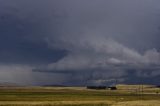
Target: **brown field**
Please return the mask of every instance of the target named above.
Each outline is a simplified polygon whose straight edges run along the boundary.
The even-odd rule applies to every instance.
[[[118,90],[91,90],[87,89],[84,87],[0,87],[0,106],[160,106],[160,88],[156,88],[152,86],[148,85],[117,85]]]

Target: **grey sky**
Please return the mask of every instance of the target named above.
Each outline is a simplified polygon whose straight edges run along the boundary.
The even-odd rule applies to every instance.
[[[159,0],[91,0],[33,0],[0,0],[0,75],[1,73],[0,80],[1,81],[29,84],[55,84],[82,85],[90,83],[99,82],[103,84],[108,83],[107,80],[117,78],[122,83],[127,83],[131,82],[134,83],[133,78],[137,78],[136,84],[142,82],[149,83],[158,83],[157,79],[160,75],[160,45],[159,41],[160,37],[160,13]],[[33,72],[34,69],[42,71],[45,73]],[[20,80],[26,75],[26,80]],[[153,79],[153,82],[148,81],[148,79]],[[135,72],[134,76],[131,74]]]

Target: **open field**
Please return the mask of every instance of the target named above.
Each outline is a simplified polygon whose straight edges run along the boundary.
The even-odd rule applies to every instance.
[[[84,87],[0,87],[0,106],[160,106],[160,89],[145,85],[146,86],[128,85],[118,85],[118,90],[91,90],[87,89]]]

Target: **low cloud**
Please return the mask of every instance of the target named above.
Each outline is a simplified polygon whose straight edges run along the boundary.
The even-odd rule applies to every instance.
[[[126,66],[136,68],[145,68],[145,67],[153,65],[153,67],[158,66],[160,65],[160,53],[155,49],[148,50],[146,51],[142,54],[137,51],[133,49],[131,49],[117,42],[112,39],[107,39],[98,37],[97,39],[93,39],[93,37],[89,38],[88,36],[85,38],[81,39],[77,42],[73,43],[74,42],[64,42],[64,49],[68,50],[68,55],[61,59],[57,62],[52,64],[49,64],[48,68],[52,68],[56,70],[73,70],[99,68],[105,69],[111,66],[119,67],[120,66]],[[66,45],[70,45],[71,46],[66,46]]]
[[[62,72],[60,71],[65,71],[69,73],[76,73],[74,72],[81,73],[71,77],[74,79],[79,80],[81,81],[85,79],[87,83],[94,83],[95,84],[100,81],[102,85],[104,83],[109,83],[107,80],[106,82],[103,80],[114,79],[112,78],[117,79],[120,81],[125,81],[121,79],[127,75],[129,78],[130,74],[126,72],[128,72],[128,70],[132,70],[136,72],[138,77],[152,77],[160,75],[159,73],[158,75],[160,68],[160,53],[154,48],[150,50],[144,51],[144,53],[140,53],[134,49],[129,48],[120,43],[119,43],[112,39],[108,39],[98,36],[97,38],[93,38],[97,36],[84,36],[83,39],[80,39],[75,42],[71,42],[67,41],[61,42],[62,45],[64,45],[64,49],[68,50],[68,55],[58,61],[54,63],[49,64],[44,70],[52,70],[54,74],[54,70],[59,71],[60,74]],[[88,77],[83,77],[83,76],[87,76]],[[72,70],[72,72],[69,71]],[[152,74],[147,74],[150,73]]]

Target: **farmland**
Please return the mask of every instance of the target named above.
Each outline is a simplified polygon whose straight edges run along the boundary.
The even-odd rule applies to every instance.
[[[117,88],[119,89],[115,90],[95,90],[87,89],[84,87],[0,87],[0,106],[159,106],[160,102],[160,89],[147,85],[141,86],[143,85],[118,85]]]

